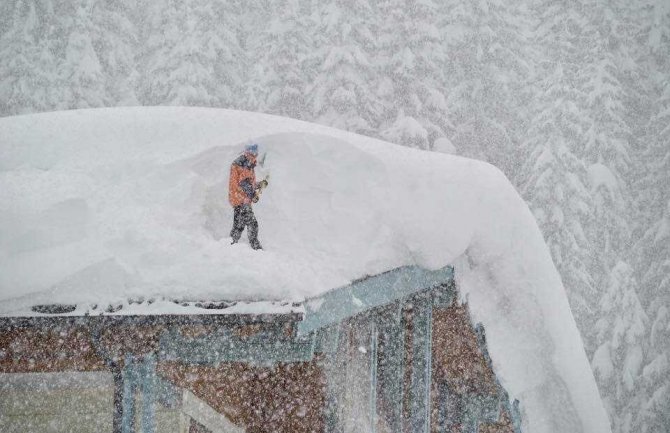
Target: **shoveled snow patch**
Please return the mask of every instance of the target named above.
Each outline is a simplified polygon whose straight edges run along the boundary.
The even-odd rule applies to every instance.
[[[243,301],[253,309],[254,301],[303,301],[366,275],[372,275],[404,265],[418,265],[431,270],[454,264],[459,285],[475,320],[484,323],[495,370],[512,397],[520,399],[525,432],[610,432],[609,424],[559,277],[531,213],[505,177],[491,165],[450,155],[418,151],[321,126],[272,116],[224,110],[165,107],[85,110],[0,119],[0,315],[30,314],[31,305],[55,302],[89,304],[122,303],[131,298]],[[253,251],[244,243],[231,246],[228,234],[233,213],[226,201],[229,164],[249,140],[259,141],[267,154],[266,166],[259,169],[258,177],[271,173],[270,185],[255,208],[265,251]],[[167,313],[167,303],[153,303],[147,314]],[[142,307],[134,304],[134,312],[142,314]]]

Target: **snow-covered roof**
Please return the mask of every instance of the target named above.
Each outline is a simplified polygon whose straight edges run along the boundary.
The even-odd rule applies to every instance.
[[[0,316],[26,315],[35,304],[112,304],[135,298],[169,300],[281,301],[302,302],[362,277],[409,265],[436,270],[453,264],[460,292],[468,299],[473,319],[484,324],[496,373],[513,398],[521,400],[525,432],[606,432],[611,431],[559,276],[530,211],[503,174],[489,164],[450,155],[414,150],[313,124],[272,116],[227,110],[165,107],[86,110],[0,118]],[[244,243],[231,246],[228,237],[233,213],[226,199],[230,163],[249,140],[258,142],[267,156],[257,176],[270,175],[270,185],[255,208],[264,251],[254,251]]]

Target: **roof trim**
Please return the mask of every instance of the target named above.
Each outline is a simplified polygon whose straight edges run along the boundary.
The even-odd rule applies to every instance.
[[[302,320],[302,313],[268,313],[256,314],[252,313],[234,314],[183,314],[177,315],[173,314],[153,315],[101,315],[95,316],[91,315],[81,316],[45,316],[0,317],[0,329],[4,330],[31,327],[73,326],[78,325],[94,326],[131,325],[207,325],[211,324],[223,326],[233,326],[272,322],[296,322]]]
[[[309,299],[304,303],[305,313],[304,320],[298,323],[298,335],[303,335],[341,321],[355,315],[409,296],[424,289],[429,289],[453,281],[454,271],[452,266],[447,266],[440,269],[431,271],[415,266],[404,266],[377,275],[354,281],[351,285],[332,290],[318,297]]]

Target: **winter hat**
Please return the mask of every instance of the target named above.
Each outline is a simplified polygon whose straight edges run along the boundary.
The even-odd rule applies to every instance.
[[[251,153],[252,155],[257,156],[258,154],[258,144],[254,143],[245,146],[245,152]]]

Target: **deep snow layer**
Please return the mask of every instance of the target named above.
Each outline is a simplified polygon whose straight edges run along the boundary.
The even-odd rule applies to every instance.
[[[86,110],[0,118],[0,315],[17,315],[40,303],[117,303],[132,298],[200,300],[300,301],[362,277],[412,263],[432,270],[453,263],[462,293],[468,298],[473,318],[485,325],[494,366],[506,389],[521,401],[525,432],[610,432],[609,425],[561,283],[532,215],[503,174],[488,164],[448,155],[418,151],[316,125],[273,116],[223,110],[164,107]],[[259,141],[267,156],[258,176],[270,173],[270,185],[256,209],[264,251],[253,251],[245,243],[231,246],[228,234],[233,213],[227,203],[228,166],[246,142]]]

